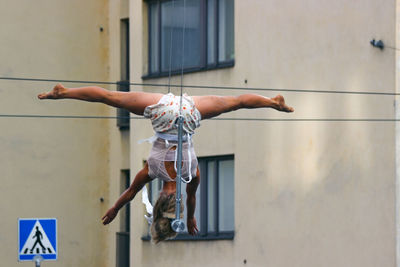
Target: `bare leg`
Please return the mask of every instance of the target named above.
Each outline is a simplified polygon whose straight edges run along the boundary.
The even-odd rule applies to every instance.
[[[292,112],[295,110],[293,108],[286,105],[283,96],[279,95],[273,98],[268,98],[260,95],[252,94],[243,94],[245,95],[233,96],[194,96],[193,99],[195,103],[196,107],[202,115],[202,119],[206,119],[214,117],[224,113],[240,109],[268,108],[272,108],[284,112]]]
[[[124,108],[137,115],[143,115],[145,107],[157,103],[162,96],[162,94],[139,92],[125,92],[109,91],[99,87],[93,86],[77,88],[66,88],[61,84],[57,84],[53,89],[53,90],[47,93],[38,94],[38,99],[74,99],[92,102],[100,102],[115,107]]]

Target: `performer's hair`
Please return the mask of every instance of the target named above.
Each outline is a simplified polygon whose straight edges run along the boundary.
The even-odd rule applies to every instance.
[[[171,228],[171,222],[174,218],[175,215],[176,199],[174,194],[167,194],[162,192],[155,205],[153,211],[153,222],[150,230],[152,239],[154,243],[158,243],[165,240],[174,238],[178,234]],[[183,214],[183,204],[181,201],[181,211]]]

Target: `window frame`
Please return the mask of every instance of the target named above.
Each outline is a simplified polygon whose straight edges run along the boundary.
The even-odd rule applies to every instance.
[[[187,233],[180,233],[177,237],[173,239],[167,241],[190,241],[213,240],[233,240],[235,235],[235,230],[229,231],[219,231],[218,226],[219,228],[218,216],[219,212],[218,207],[219,194],[218,185],[219,181],[218,172],[219,166],[218,162],[226,160],[233,160],[234,164],[234,155],[232,154],[230,155],[213,156],[203,157],[199,157],[199,166],[201,175],[200,184],[200,199],[195,200],[200,202],[200,217],[197,223],[200,229],[200,231],[196,236],[192,236]],[[216,178],[215,180],[217,188],[216,187],[214,199],[217,201],[214,204],[215,215],[214,213],[216,232],[208,232],[208,217],[209,213],[208,208],[208,178],[207,176],[208,172],[207,167],[209,162],[214,162],[215,162],[214,174]],[[151,239],[149,234],[142,237],[142,241],[150,241]],[[149,185],[149,196],[153,195],[152,194],[152,189]],[[234,208],[233,212],[236,210]]]
[[[147,47],[148,55],[147,59],[148,61],[147,74],[143,75],[142,80],[169,76],[169,71],[162,71],[162,46],[161,48],[162,40],[161,36],[162,24],[162,18],[161,5],[163,2],[174,1],[172,0],[145,0],[147,7],[148,19],[147,17],[148,29],[147,35],[148,41]],[[203,38],[201,41],[201,62],[199,66],[186,68],[183,69],[183,73],[189,73],[234,67],[235,63],[235,58],[225,61],[219,62],[218,57],[219,59],[219,28],[218,24],[219,18],[219,0],[215,0],[215,8],[214,8],[216,23],[214,30],[214,47],[215,53],[214,57],[215,63],[211,64],[207,64],[208,54],[208,16],[208,0],[199,0],[201,3],[201,23],[203,23],[201,35]],[[157,48],[158,58],[157,62],[158,66],[158,71],[153,73],[151,71],[152,66],[151,53],[152,42],[153,42],[151,35],[151,19],[150,4],[158,4],[158,46]],[[176,70],[171,70],[171,75],[178,75],[182,73],[181,68]],[[232,14],[234,22],[235,21],[234,14]]]

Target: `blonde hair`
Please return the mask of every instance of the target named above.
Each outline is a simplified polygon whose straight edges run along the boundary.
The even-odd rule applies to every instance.
[[[176,199],[174,194],[167,194],[162,192],[155,205],[153,209],[153,222],[150,230],[152,239],[154,243],[158,243],[162,241],[176,237],[177,233],[172,229],[171,224],[172,220],[176,217],[170,215],[175,213]],[[183,204],[181,201],[181,217],[183,213]]]

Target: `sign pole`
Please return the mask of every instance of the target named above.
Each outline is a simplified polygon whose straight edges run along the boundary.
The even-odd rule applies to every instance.
[[[42,256],[38,255],[36,255],[33,259],[33,260],[35,263],[35,267],[39,267],[41,266],[41,262],[44,260]]]

